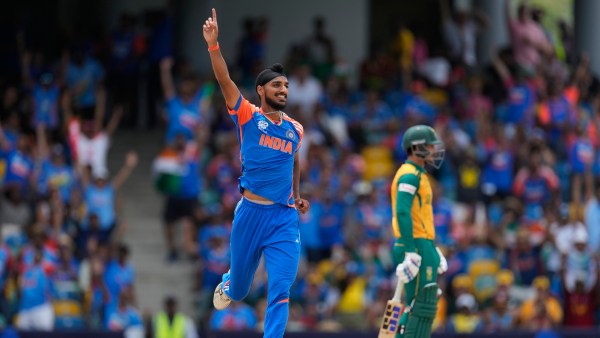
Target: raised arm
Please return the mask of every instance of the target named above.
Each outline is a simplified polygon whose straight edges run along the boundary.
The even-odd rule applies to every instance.
[[[118,126],[123,114],[123,107],[119,105],[119,106],[115,107],[113,111],[113,113],[109,121],[105,130],[106,134],[110,136],[115,132],[118,127]]]
[[[43,166],[45,159],[47,159],[49,154],[45,128],[44,124],[40,124],[36,126],[36,149],[34,159],[35,163],[33,171],[29,181],[30,186],[34,188],[35,191],[39,192],[39,185],[35,184],[40,181],[39,180],[42,175],[43,171]]]
[[[212,17],[208,18],[203,26],[203,35],[208,45],[209,52],[212,66],[216,79],[218,82],[227,105],[230,108],[234,108],[241,94],[238,88],[230,77],[225,60],[224,59],[219,48],[218,39],[218,27],[216,10],[213,7],[212,12]]]
[[[53,210],[51,222],[53,231],[53,236],[57,241],[61,233],[61,229],[64,223],[65,206],[59,193],[57,192],[52,194],[50,198],[50,205],[52,210]]]
[[[30,69],[31,61],[32,57],[31,52],[25,51],[22,56],[21,59],[21,74],[23,85],[27,87],[28,88],[32,88],[33,86],[33,82],[30,75]]]
[[[102,130],[104,118],[106,107],[106,91],[103,85],[100,83],[96,89],[96,103],[94,117],[94,121],[95,131],[99,131]]]
[[[492,59],[492,64],[494,68],[500,77],[503,83],[507,88],[511,85],[512,79],[511,74],[508,68],[501,59],[499,53],[495,49],[491,51]]]
[[[125,162],[123,166],[119,171],[112,181],[112,185],[115,190],[117,190],[123,185],[130,175],[138,162],[138,156],[136,152],[130,151],[126,156]]]
[[[160,79],[164,97],[166,101],[167,101],[175,97],[176,93],[174,82],[172,74],[172,68],[174,64],[174,61],[172,57],[166,57],[161,60],[160,65]]]
[[[60,105],[62,110],[63,116],[63,128],[66,133],[68,133],[69,123],[71,122],[73,115],[72,103],[71,98],[72,98],[70,89],[64,89],[60,96]]]
[[[42,123],[36,127],[37,154],[37,159],[40,163],[49,156],[49,153],[46,134],[45,127]]]

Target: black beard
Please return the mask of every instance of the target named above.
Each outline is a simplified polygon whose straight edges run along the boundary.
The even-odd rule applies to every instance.
[[[267,104],[268,105],[276,110],[282,110],[285,108],[286,104],[284,103],[279,103],[275,101],[268,97],[265,97],[265,100]]]

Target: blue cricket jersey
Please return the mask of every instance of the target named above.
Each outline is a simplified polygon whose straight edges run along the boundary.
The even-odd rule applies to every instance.
[[[41,166],[41,172],[38,178],[38,189],[41,194],[47,194],[52,187],[58,190],[64,202],[70,202],[71,191],[75,183],[75,175],[73,170],[69,165],[65,164],[58,166],[54,164],[49,160],[44,160]]]
[[[17,184],[24,190],[28,189],[29,179],[33,174],[34,168],[34,163],[32,159],[29,155],[23,153],[17,150],[13,150],[7,154],[6,166],[6,170],[4,180],[4,185],[13,184]]]
[[[56,128],[58,125],[58,106],[60,91],[59,86],[52,86],[48,88],[38,85],[36,85],[33,89],[32,93],[34,105],[34,125],[44,124],[50,128]]]
[[[591,167],[594,161],[594,148],[592,144],[588,139],[578,138],[569,150],[569,161],[572,173],[584,173],[588,166]]]
[[[66,81],[69,88],[74,88],[80,85],[83,89],[74,95],[74,101],[77,107],[90,107],[95,105],[96,101],[96,92],[97,84],[104,79],[104,71],[101,65],[94,59],[88,56],[82,65],[71,63],[67,66]]]
[[[93,213],[99,217],[101,230],[107,230],[116,222],[115,205],[115,191],[112,185],[108,184],[101,188],[90,184],[84,192],[84,200],[86,204],[87,210],[86,216],[83,222],[83,225],[86,230],[89,226],[89,215]]]
[[[20,310],[26,310],[31,309],[49,302],[50,301],[51,289],[50,282],[41,265],[35,265],[26,269],[21,276],[21,289]]]
[[[201,104],[203,97],[203,91],[199,90],[191,101],[185,102],[178,96],[174,97],[167,101],[165,106],[168,116],[168,123],[167,127],[166,140],[169,144],[173,142],[178,134],[182,134],[187,141],[193,140],[198,126],[202,121],[201,110]]]
[[[280,125],[275,124],[261,112],[263,111],[241,96],[233,109],[229,109],[229,113],[235,124],[241,151],[242,174],[239,180],[240,193],[247,189],[260,196],[270,200],[294,208],[293,187],[293,175],[294,157],[301,145],[303,134],[303,128],[301,124],[284,114]]]
[[[507,114],[504,119],[504,123],[518,123],[526,121],[528,111],[534,106],[535,94],[532,88],[527,84],[516,84],[509,89],[508,100]]]

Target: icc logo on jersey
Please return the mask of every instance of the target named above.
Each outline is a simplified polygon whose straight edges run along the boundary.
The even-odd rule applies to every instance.
[[[288,139],[294,140],[294,134],[292,130],[287,130],[286,135]]]
[[[268,122],[264,120],[259,120],[258,123],[258,127],[262,132],[266,132],[264,131],[266,130],[268,126]]]

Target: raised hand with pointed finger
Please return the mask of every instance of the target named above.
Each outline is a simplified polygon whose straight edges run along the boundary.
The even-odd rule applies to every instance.
[[[205,22],[203,26],[203,35],[209,47],[217,46],[218,32],[218,27],[216,10],[213,7],[212,12],[212,17],[209,17]]]

